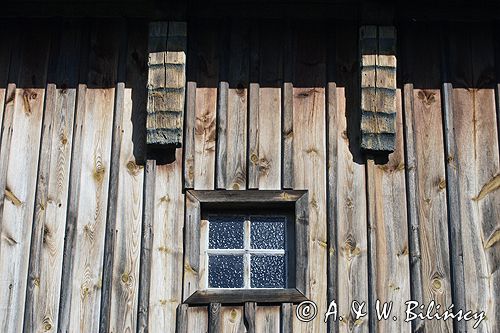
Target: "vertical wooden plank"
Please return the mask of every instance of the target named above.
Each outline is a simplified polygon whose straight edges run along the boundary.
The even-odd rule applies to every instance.
[[[221,330],[221,304],[219,303],[210,303],[208,312],[209,322],[208,332],[211,333],[220,332]]]
[[[343,319],[338,324],[340,332],[368,332],[368,324],[370,313],[365,317],[354,319],[354,314],[351,310],[351,301],[368,302],[367,230],[366,191],[365,167],[364,162],[360,157],[359,147],[356,143],[356,132],[358,127],[353,124],[353,116],[356,111],[356,102],[358,75],[355,61],[357,51],[356,40],[357,30],[355,26],[338,26],[336,31],[337,43],[343,47],[337,47],[336,56],[338,79],[336,90],[336,113],[335,118],[337,126],[330,128],[329,137],[336,142],[332,145],[336,150],[336,164],[331,171],[335,176],[336,192],[329,195],[335,197],[335,220],[337,224],[336,236],[338,265],[337,266],[337,295],[339,314]]]
[[[82,159],[83,157],[79,148],[73,148],[71,156],[70,179],[68,204],[63,256],[62,272],[59,307],[58,330],[63,331],[69,329],[69,325],[72,296],[72,288],[68,287],[73,283],[74,269],[74,256],[76,243],[77,233],[76,227],[77,223],[80,189],[80,178],[82,167]],[[79,83],[77,87],[75,116],[73,131],[73,147],[81,147],[84,143],[83,128],[85,113],[88,66],[89,62],[90,34],[90,29],[87,28],[83,29],[83,26],[88,26],[88,21],[82,22],[82,38],[81,53],[79,71]]]
[[[326,36],[321,26],[312,27],[306,24],[295,27],[296,53],[296,61],[294,65],[293,108],[293,172],[294,189],[308,189],[309,213],[309,246],[308,251],[309,257],[309,281],[316,283],[304,283],[307,290],[308,297],[318,305],[318,313],[326,313],[327,282],[327,260],[326,209],[326,119],[325,91],[326,81],[326,51],[325,44]],[[326,323],[319,317],[312,321],[307,323],[294,319],[294,331],[322,331],[326,329]]]
[[[420,250],[420,261],[422,300],[427,305],[433,300],[440,305],[442,311],[452,303],[449,258],[448,229],[448,223],[446,197],[446,185],[444,159],[444,147],[442,126],[441,99],[439,88],[439,69],[434,63],[439,63],[439,54],[438,50],[435,37],[429,39],[428,26],[423,30],[419,31],[412,48],[416,47],[419,51],[412,54],[412,61],[414,75],[409,79],[417,85],[410,93],[410,86],[405,87],[405,94],[409,93],[408,99],[405,95],[406,133],[406,138],[408,154],[408,168],[415,168],[414,173],[408,174],[409,179],[408,194],[408,202],[416,204],[413,208],[410,204],[410,221],[411,227],[418,231],[418,239],[413,242],[419,242]],[[448,332],[453,330],[451,321],[427,321],[423,323],[415,322],[414,325],[425,324],[425,332]],[[414,326],[413,330],[422,329],[418,326]],[[429,46],[433,51],[429,52]]]
[[[457,173],[458,198],[453,203],[459,215],[463,261],[464,268],[465,308],[475,312],[485,311],[485,319],[476,329],[480,332],[493,332],[498,330],[499,313],[497,288],[500,277],[495,267],[500,257],[500,251],[494,246],[500,225],[496,217],[500,216],[500,192],[485,190],[492,184],[498,183],[498,176],[500,172],[498,140],[493,139],[498,137],[496,114],[494,85],[492,36],[486,25],[475,25],[452,32],[451,43],[459,38],[465,41],[460,49],[465,50],[467,57],[451,59],[451,80],[456,83],[450,96],[453,114],[444,114],[451,122],[451,145],[461,148],[454,151],[453,160]],[[474,331],[475,320],[465,324],[468,331]],[[468,66],[471,70],[468,74],[459,69]],[[460,86],[458,82],[467,83]],[[455,53],[453,48],[450,53]]]
[[[338,161],[337,132],[338,131],[337,110],[336,71],[336,48],[337,39],[335,26],[331,26],[327,33],[328,46],[327,53],[327,105],[326,117],[327,124],[326,130],[327,144],[327,200],[327,249],[328,253],[327,262],[327,301],[338,300],[337,275],[338,262],[337,231],[336,211],[337,205],[337,178],[336,169]],[[327,328],[328,332],[338,333],[338,321],[330,315],[327,320]]]
[[[187,316],[188,314],[188,305],[186,304],[180,304],[177,309],[176,324],[176,328],[175,333],[187,333],[188,331],[188,326],[187,328],[188,320]]]
[[[257,309],[255,319],[255,332],[260,333],[260,332],[264,333],[270,333],[279,332],[280,328],[280,306],[259,306]]]
[[[220,66],[219,71],[218,96],[217,103],[217,113],[216,118],[217,122],[216,143],[216,189],[226,189],[227,185],[227,142],[228,138],[227,129],[228,105],[229,79],[228,74],[229,70],[230,48],[230,24],[225,22],[220,25],[219,33],[221,37],[219,44],[219,62]]]
[[[294,308],[292,303],[282,303],[281,307],[280,318],[280,332],[282,333],[293,332],[293,324],[294,312]]]
[[[114,21],[106,23],[97,21],[93,26],[90,47],[89,70],[82,109],[77,109],[77,113],[83,112],[81,135],[81,146],[77,147],[82,163],[80,173],[78,177],[79,189],[75,223],[75,241],[71,258],[73,262],[72,273],[72,284],[62,288],[71,288],[69,315],[60,330],[69,330],[94,331],[98,329],[101,296],[105,229],[108,195],[109,171],[110,167],[113,114],[118,53],[119,30]]]
[[[38,166],[47,70],[49,56],[51,31],[46,25],[32,24],[23,29],[20,39],[15,47],[14,61],[18,64],[12,67],[6,99],[1,143],[0,164],[0,222],[1,228],[0,251],[0,331],[5,332],[18,332],[22,330],[28,268],[36,187],[36,177]]]
[[[248,189],[258,189],[259,180],[259,136],[260,132],[259,125],[259,104],[260,85],[261,85],[259,72],[260,44],[260,33],[262,22],[259,22],[259,24],[252,26],[250,40],[250,66],[249,77],[250,79],[248,95],[248,155],[247,159],[248,167]]]
[[[118,191],[119,183],[120,165],[119,161],[122,142],[122,127],[124,108],[124,94],[125,84],[124,82],[125,74],[126,49],[127,45],[126,41],[127,35],[126,26],[122,22],[117,22],[122,33],[118,44],[119,49],[118,56],[117,82],[115,86],[115,90],[113,114],[113,124],[112,133],[109,183],[108,188],[109,193],[104,240],[104,255],[100,312],[99,329],[100,332],[107,332],[109,329],[111,304],[112,300],[112,278],[114,262],[114,252],[116,240],[116,219],[118,212]]]
[[[10,65],[11,61],[11,52],[14,42],[18,37],[13,22],[5,22],[0,26],[0,30],[3,35],[7,35],[12,37],[6,40],[6,42],[0,51],[0,136],[1,134],[5,102],[6,98],[5,98],[7,89]],[[0,145],[0,151],[3,149]]]
[[[111,180],[110,190],[114,189],[118,193],[114,197],[116,209],[114,229],[108,227],[108,233],[113,233],[115,239],[113,253],[114,258],[111,273],[109,314],[106,332],[124,332],[136,330],[137,324],[137,318],[141,237],[143,201],[144,166],[141,165],[143,157],[138,151],[145,151],[145,144],[134,135],[134,127],[143,126],[145,121],[140,121],[138,113],[142,111],[146,101],[143,85],[146,81],[143,69],[145,62],[146,47],[144,37],[146,31],[141,26],[131,25],[128,30],[128,46],[123,64],[127,74],[120,78],[118,83],[115,107],[115,121],[113,150],[113,167],[116,171],[116,180]],[[100,329],[103,331],[103,322]],[[111,214],[107,217],[112,218]]]
[[[201,190],[214,190],[215,172],[216,121],[217,99],[217,92],[219,61],[217,53],[217,45],[218,39],[217,28],[219,27],[212,22],[205,22],[196,29],[197,38],[197,59],[202,65],[198,66],[195,108],[195,117],[194,122],[186,124],[194,130],[195,145],[194,166],[194,188]]]
[[[49,332],[57,331],[59,308],[59,296],[61,279],[66,218],[66,213],[68,205],[69,181],[73,135],[73,125],[76,102],[76,89],[78,77],[78,67],[81,38],[81,28],[78,24],[66,22],[60,25],[62,34],[59,48],[53,45],[51,55],[52,73],[50,74],[45,105],[45,111],[37,186],[36,202],[30,260],[24,329],[27,332],[37,332],[43,330]]]
[[[226,151],[227,157],[225,161],[221,161],[221,163],[226,163],[226,189],[241,190],[245,189],[247,179],[246,175],[247,141],[247,99],[249,75],[249,47],[248,43],[249,35],[249,25],[245,23],[234,22],[231,26],[229,70],[229,82],[226,127]]]
[[[246,302],[244,306],[244,314],[245,324],[248,333],[255,333],[256,329],[256,310],[257,306],[256,302]]]
[[[154,204],[155,215],[153,228],[154,232],[151,259],[151,281],[149,313],[149,332],[173,332],[175,328],[175,320],[176,308],[181,301],[182,291],[183,257],[183,236],[184,196],[182,192],[182,149],[176,149],[175,161],[169,164],[162,165],[157,167],[156,182],[155,205]]]
[[[147,160],[144,173],[143,208],[142,231],[141,240],[140,263],[138,301],[138,315],[137,332],[141,333],[145,333],[149,331],[149,316],[150,296],[152,255],[151,255],[153,244],[153,228],[155,217],[156,167],[156,160]]]
[[[295,61],[294,33],[291,24],[287,22],[285,34],[283,62],[283,78],[284,80],[282,89],[283,91],[282,106],[283,104],[282,121],[282,187],[285,189],[292,189],[294,185],[293,177],[294,173],[293,156],[294,155],[293,148],[293,123],[293,69]]]
[[[208,332],[208,312],[206,306],[198,306],[194,307],[188,307],[188,319],[187,332]]]
[[[258,128],[258,152],[255,157],[251,154],[249,163],[256,164],[258,173],[257,177],[258,181],[257,185],[259,189],[280,189],[281,184],[281,89],[283,78],[283,67],[282,63],[283,53],[283,44],[281,40],[283,33],[281,28],[276,24],[267,22],[261,27],[260,40],[260,60],[259,77],[260,87],[258,95],[258,123],[256,127]]]
[[[244,322],[244,315],[243,306],[235,305],[234,306],[230,305],[227,305],[222,307],[220,312],[221,328],[219,332],[224,333],[243,333],[247,332]]]
[[[378,300],[381,309],[384,302],[394,305],[390,317],[385,320],[376,320],[375,316],[371,316],[370,329],[375,332],[411,332],[411,323],[404,321],[406,309],[404,305],[406,301],[410,300],[409,263],[405,176],[403,130],[401,100],[401,91],[397,88],[396,95],[396,135],[395,151],[384,164],[378,163],[374,160],[369,160],[367,164],[368,210],[370,257],[371,308],[375,309]],[[395,315],[396,320],[392,320]]]

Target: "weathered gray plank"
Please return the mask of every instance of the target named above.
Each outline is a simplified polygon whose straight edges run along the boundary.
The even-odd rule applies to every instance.
[[[209,333],[216,332],[220,332],[222,327],[221,324],[221,304],[219,303],[210,303],[209,308],[208,314],[209,326],[208,331]]]
[[[465,293],[465,308],[478,312],[484,311],[486,319],[474,330],[475,320],[464,324],[466,331],[492,332],[498,330],[500,317],[497,287],[500,280],[500,275],[495,268],[500,258],[500,250],[495,245],[500,227],[498,219],[500,215],[500,192],[494,190],[499,178],[500,170],[499,160],[498,133],[496,118],[495,96],[493,76],[493,37],[490,31],[484,31],[484,27],[471,25],[467,29],[459,28],[453,31],[450,43],[452,52],[462,51],[463,57],[453,57],[450,62],[453,82],[462,82],[471,83],[462,87],[457,85],[449,96],[452,107],[453,115],[445,114],[445,118],[451,123],[449,144],[460,148],[454,151],[452,162],[456,170],[456,183],[458,195],[451,203],[458,214],[458,221],[461,233],[460,237],[464,269],[463,273]],[[461,47],[453,45],[458,39],[468,41]],[[470,66],[470,72],[460,71],[463,66]]]
[[[171,145],[178,148],[182,143],[182,134],[185,93],[185,86],[186,42],[187,34],[185,22],[154,22],[150,23],[149,42],[148,83],[147,122],[147,143],[151,145]]]
[[[149,332],[172,332],[176,329],[174,324],[177,305],[182,302],[183,248],[183,240],[184,196],[182,192],[182,149],[176,149],[175,161],[169,164],[162,165],[157,167],[154,209],[155,215],[153,228],[154,232],[151,259],[151,277],[149,313]],[[187,240],[185,245],[191,244]],[[184,229],[187,235],[188,230]],[[196,243],[191,243],[194,247]]]
[[[420,264],[423,301],[427,304],[432,300],[441,305],[442,309],[451,304],[451,284],[450,277],[448,235],[446,200],[446,184],[444,166],[444,148],[441,118],[440,91],[433,89],[413,89],[413,104],[405,105],[407,130],[406,137],[406,142],[411,142],[413,151],[408,148],[408,156],[414,153],[411,159],[417,163],[407,166],[415,168],[415,173],[407,176],[415,177],[409,187],[409,201],[415,202],[415,211],[410,211],[410,224],[418,229],[418,241],[420,245]],[[429,321],[424,324],[427,332],[444,332],[452,330],[452,323],[448,321]],[[409,123],[413,126],[412,130],[408,131]]]
[[[245,23],[235,22],[231,25],[229,71],[229,80],[228,99],[226,119],[226,160],[219,161],[226,164],[226,189],[241,190],[246,188],[247,176],[247,152],[247,117],[249,73],[249,25]]]
[[[293,303],[283,303],[281,304],[280,319],[280,332],[283,333],[289,333],[293,332],[293,324],[294,310]]]
[[[411,323],[404,321],[406,309],[404,305],[406,301],[410,300],[410,282],[406,198],[403,131],[401,100],[401,93],[399,88],[396,93],[397,127],[397,134],[394,153],[389,156],[389,160],[383,164],[378,164],[373,160],[367,161],[368,225],[370,252],[369,270],[371,287],[370,300],[371,308],[375,309],[378,301],[382,310],[383,302],[394,305],[389,317],[385,320],[379,320],[373,315],[370,319],[370,330],[374,332],[411,332]],[[393,320],[394,315],[397,319]]]
[[[244,313],[245,325],[248,333],[255,333],[256,331],[256,315],[257,303],[255,302],[245,302],[244,309]]]
[[[297,226],[296,242],[308,240],[307,244],[296,243],[296,248],[309,254],[307,278],[297,282],[297,288],[304,291],[307,296],[316,302],[319,314],[326,312],[327,300],[327,285],[325,280],[327,275],[327,238],[326,215],[326,99],[325,93],[326,79],[326,36],[324,26],[320,25],[311,26],[305,24],[295,27],[294,39],[296,44],[295,51],[293,101],[293,184],[295,189],[308,189],[308,197],[302,197],[300,206],[307,205],[309,209],[309,215],[302,219],[302,213],[296,212],[299,222]],[[294,331],[322,331],[326,329],[326,323],[318,317],[314,320],[306,323],[294,318]],[[309,233],[304,233],[305,223],[309,223]],[[314,280],[318,283],[308,283]]]
[[[71,300],[64,306],[69,306],[68,317],[60,325],[60,330],[98,330],[100,312],[106,215],[107,211],[112,137],[113,115],[118,54],[119,30],[114,21],[103,22],[99,20],[92,25],[92,32],[90,42],[90,50],[89,67],[83,107],[76,112],[84,112],[81,135],[82,145],[76,153],[81,155],[82,167],[78,176],[79,192],[74,229],[75,233],[74,244],[71,255],[66,258],[72,261],[72,272],[67,274],[71,274],[73,283],[69,286],[71,293],[67,295]]]
[[[188,331],[188,307],[190,307],[186,304],[179,304],[177,308],[176,317],[176,328],[175,333],[187,333]]]
[[[183,300],[188,299],[199,287],[200,259],[200,226],[199,222],[201,217],[201,209],[199,200],[189,191],[185,195],[185,209],[184,232],[186,241],[185,243],[186,247],[185,251],[184,260]]]
[[[155,160],[147,160],[144,173],[144,185],[143,196],[144,200],[143,207],[142,230],[141,239],[140,262],[139,282],[137,332],[142,333],[149,332],[149,314],[150,300],[152,255],[151,254],[153,246],[153,235],[155,222],[156,176],[157,167]]]
[[[29,259],[37,176],[47,73],[51,35],[47,24],[22,28],[21,37],[13,47],[14,51],[6,96],[2,135],[0,146],[0,229],[0,330],[4,332],[22,332],[27,282],[36,284],[36,281],[27,281]]]
[[[114,248],[108,252],[114,255],[108,292],[110,298],[108,323],[106,332],[126,331],[134,331],[137,327],[139,275],[143,202],[144,165],[142,165],[143,154],[139,154],[136,150],[146,150],[142,140],[138,142],[138,138],[143,139],[143,136],[134,135],[144,123],[137,115],[144,109],[140,108],[146,101],[143,85],[145,81],[144,72],[141,64],[145,64],[146,45],[144,37],[146,31],[141,26],[131,25],[128,30],[127,50],[121,49],[121,65],[126,71],[120,73],[115,105],[115,118],[112,163],[117,170],[116,174],[111,173],[110,192],[115,188],[117,194],[109,199],[115,200],[116,212],[113,216],[108,213],[108,232],[114,235]],[[115,219],[114,228],[111,222],[111,218]]]
[[[396,79],[395,30],[393,26],[361,26],[360,31],[360,54],[361,90],[361,149],[373,151],[393,151],[395,146]]]
[[[57,331],[57,327],[59,311],[59,296],[61,279],[66,217],[66,213],[68,205],[69,181],[73,135],[73,125],[76,101],[76,88],[78,77],[79,55],[81,39],[81,31],[79,25],[67,22],[59,26],[62,32],[60,43],[53,43],[51,55],[51,66],[45,104],[44,126],[43,126],[38,178],[33,232],[30,259],[29,276],[29,283],[26,298],[26,308],[24,326],[24,332],[37,332],[41,330],[52,332]]]
[[[295,59],[294,53],[295,47],[293,29],[289,23],[286,28],[284,47],[284,55],[283,59],[284,69],[283,76],[284,80],[282,88],[283,93],[282,102],[283,106],[282,125],[282,187],[285,189],[292,189],[294,186],[293,176],[294,174],[293,155],[294,157],[293,144],[294,137],[293,128],[294,121],[293,118],[293,82],[292,84]]]

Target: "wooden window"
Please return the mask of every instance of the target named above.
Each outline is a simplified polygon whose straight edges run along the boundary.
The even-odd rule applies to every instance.
[[[299,302],[307,299],[306,290],[308,275],[308,212],[307,191],[187,191],[186,198],[184,271],[184,302],[194,304],[204,304],[213,302],[232,303],[253,301],[258,302]]]

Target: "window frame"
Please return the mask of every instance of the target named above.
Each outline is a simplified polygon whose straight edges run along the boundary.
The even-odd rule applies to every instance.
[[[185,204],[183,297],[183,301],[188,304],[229,303],[257,302],[268,303],[290,302],[297,303],[308,299],[307,288],[309,278],[308,257],[309,236],[308,195],[306,190],[248,190],[244,191],[224,190],[207,191],[203,190],[187,190]],[[288,288],[207,288],[208,274],[205,246],[208,242],[208,228],[207,221],[202,217],[212,214],[218,209],[224,212],[231,210],[242,212],[254,208],[272,209],[277,207],[281,212],[288,207],[294,214],[294,239],[293,252],[295,267],[288,267],[287,272]]]

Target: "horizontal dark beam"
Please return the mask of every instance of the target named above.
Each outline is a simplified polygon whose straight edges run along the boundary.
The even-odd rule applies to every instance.
[[[210,289],[208,290],[199,290],[192,294],[185,302],[188,304],[199,304],[220,303],[231,304],[248,302],[269,303],[281,303],[285,302],[292,303],[299,303],[308,299],[297,289],[228,289]]]
[[[221,202],[225,203],[229,202],[234,203],[258,203],[281,202],[295,202],[308,192],[304,190],[246,190],[248,191],[230,190],[207,191],[199,190],[189,190],[188,192],[195,198],[202,203],[216,203]]]
[[[23,1],[11,0],[1,5],[0,17],[52,17],[56,16],[73,17],[127,17],[144,18],[152,20],[188,20],[194,18],[222,18],[233,17],[237,18],[302,19],[321,19],[360,20],[362,15],[362,0],[322,0],[312,1],[276,0],[269,2],[261,0],[232,1],[224,0],[211,1],[183,0],[128,0],[118,2],[114,0],[96,1],[75,0]],[[394,5],[394,21],[484,21],[497,20],[500,7],[498,2],[491,0],[479,4],[469,1],[448,0],[439,2],[431,1],[408,3],[399,3]]]

